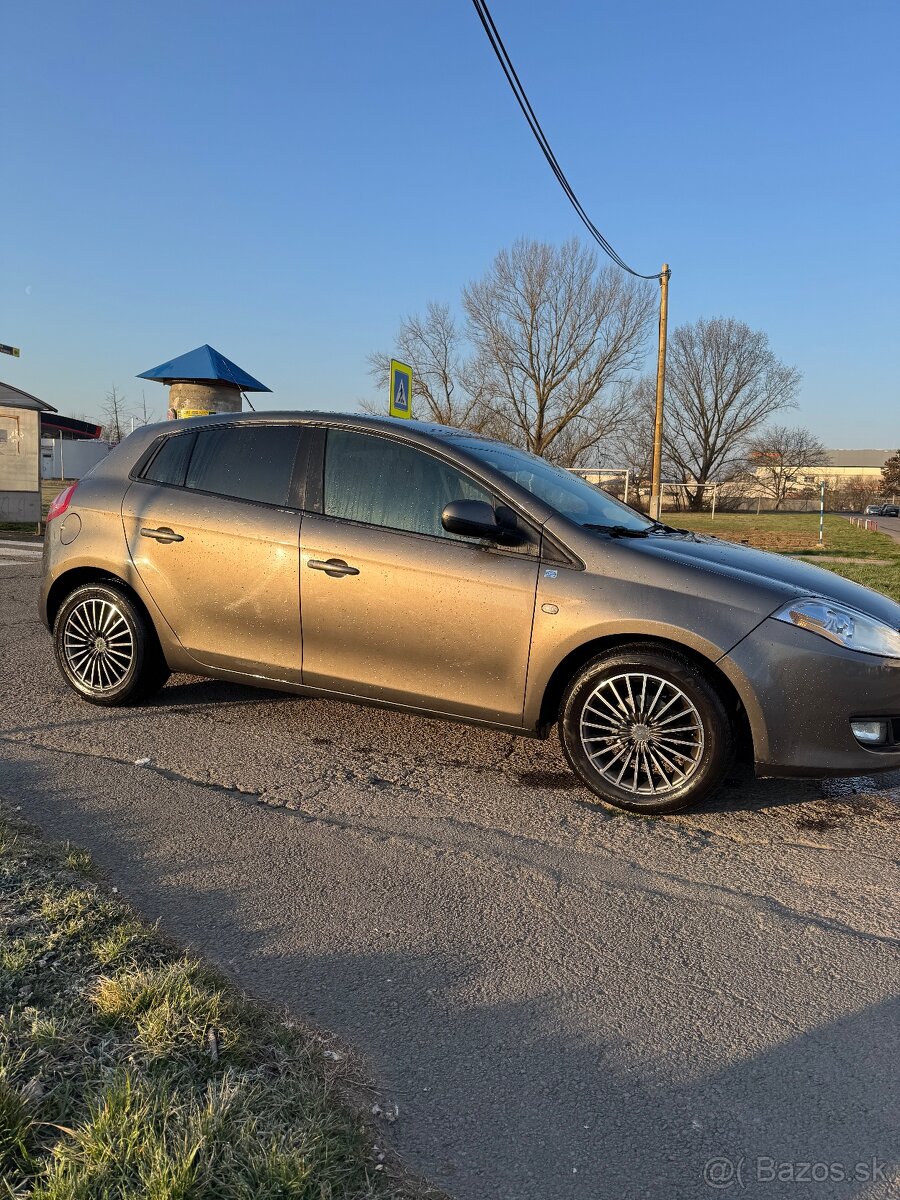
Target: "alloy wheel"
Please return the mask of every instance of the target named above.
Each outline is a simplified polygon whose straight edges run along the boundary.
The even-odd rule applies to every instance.
[[[580,737],[585,752],[594,768],[606,782],[635,796],[662,796],[683,786],[700,767],[705,743],[703,723],[696,707],[683,690],[670,680],[645,672],[628,672],[603,679],[585,701],[580,720]]]
[[[91,597],[80,602],[68,613],[63,633],[63,651],[69,671],[85,687],[100,692],[109,691],[119,686],[131,670],[135,656],[135,640],[131,625],[121,609],[112,601]]]

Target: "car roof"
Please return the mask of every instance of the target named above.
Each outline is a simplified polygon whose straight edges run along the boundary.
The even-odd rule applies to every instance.
[[[260,423],[290,423],[335,424],[363,428],[378,428],[401,433],[405,431],[443,440],[464,440],[500,444],[498,440],[467,429],[411,419],[402,419],[376,414],[315,410],[257,410],[252,412],[218,413],[160,423],[154,426],[158,434],[168,431],[165,426],[181,429],[198,428],[209,424]]]

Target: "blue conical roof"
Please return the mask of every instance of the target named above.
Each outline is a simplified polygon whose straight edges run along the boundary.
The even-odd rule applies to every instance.
[[[191,351],[140,374],[136,377],[169,383],[177,381],[204,382],[218,381],[235,386],[245,392],[270,392],[268,388],[209,345],[205,344]]]

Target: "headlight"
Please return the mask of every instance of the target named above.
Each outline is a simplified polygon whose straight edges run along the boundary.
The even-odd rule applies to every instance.
[[[774,614],[774,618],[809,630],[851,650],[887,657],[900,658],[900,632],[877,619],[837,603],[815,598],[803,598],[790,603]]]

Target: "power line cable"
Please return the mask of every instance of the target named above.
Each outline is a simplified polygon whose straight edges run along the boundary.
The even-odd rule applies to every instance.
[[[635,277],[643,279],[660,279],[660,272],[645,274],[637,272],[624,261],[590,219],[561,168],[534,111],[494,22],[485,0],[472,0],[489,41],[524,116],[550,167],[582,222],[607,256],[623,270]]]
[[[559,164],[533,109],[487,6],[484,0],[473,0],[482,24],[514,94],[539,145],[560,184],[585,226],[607,255],[625,271],[642,278],[656,278],[659,274],[641,275],[628,266],[590,219],[574,192]]]

